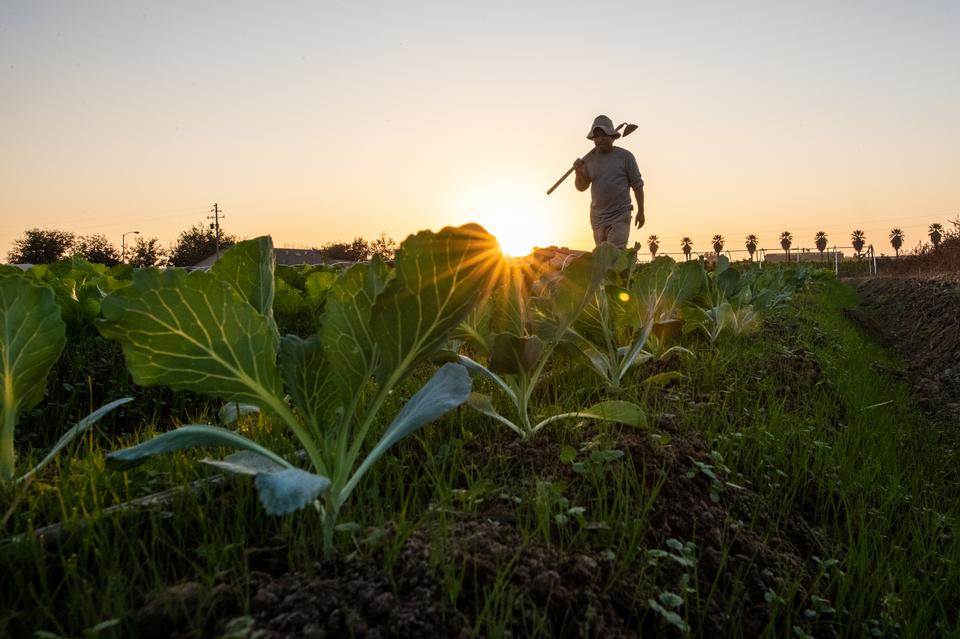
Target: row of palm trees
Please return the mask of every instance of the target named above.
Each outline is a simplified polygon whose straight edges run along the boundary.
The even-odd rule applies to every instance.
[[[863,230],[856,229],[851,235],[851,243],[858,257],[862,254],[863,249],[866,244],[866,235]],[[941,223],[932,223],[927,231],[934,248],[938,247],[944,236],[944,229]],[[889,238],[897,256],[905,238],[904,232],[900,228],[895,228],[890,231]],[[822,256],[828,244],[827,234],[823,231],[818,231],[814,237],[814,244]],[[756,234],[748,234],[746,238],[745,246],[752,260],[757,249],[759,240]],[[785,231],[780,234],[780,244],[789,257],[793,239],[792,235],[789,231]],[[660,238],[656,235],[650,235],[647,240],[647,244],[652,257],[655,258],[661,243]],[[718,256],[723,250],[726,241],[722,235],[718,234],[712,237],[712,247]],[[688,237],[682,237],[681,242],[681,250],[689,261],[694,242]]]

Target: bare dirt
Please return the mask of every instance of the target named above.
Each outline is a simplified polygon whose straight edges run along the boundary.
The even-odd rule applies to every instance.
[[[855,285],[860,301],[860,307],[855,314],[856,319],[883,342],[898,352],[908,364],[908,374],[920,406],[929,413],[949,420],[960,421],[960,272],[938,274],[931,277],[880,277],[856,281]]]

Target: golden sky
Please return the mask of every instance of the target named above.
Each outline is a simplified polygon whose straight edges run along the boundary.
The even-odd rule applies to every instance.
[[[636,133],[617,142],[635,154],[646,184],[647,226],[631,234],[631,243],[658,234],[664,251],[678,251],[681,236],[693,237],[695,250],[708,250],[710,236],[723,234],[730,248],[742,248],[745,234],[759,234],[761,246],[774,249],[781,231],[792,231],[795,246],[812,246],[815,231],[825,230],[832,244],[848,245],[852,229],[863,229],[879,252],[892,252],[886,237],[895,225],[906,231],[906,248],[924,239],[928,224],[960,217],[960,3],[952,2],[515,2],[203,2],[36,2],[17,0],[0,3],[0,256],[29,227],[106,234],[117,246],[127,230],[170,244],[181,230],[205,220],[215,201],[224,211],[223,229],[241,236],[272,235],[276,246],[311,246],[386,233],[398,240],[420,229],[477,221],[499,236],[510,252],[554,244],[588,249],[592,244],[588,218],[589,194],[575,191],[572,178],[548,197],[545,190],[592,144],[584,137],[596,114],[640,125]]]

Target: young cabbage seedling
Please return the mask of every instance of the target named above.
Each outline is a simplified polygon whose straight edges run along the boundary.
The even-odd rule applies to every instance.
[[[626,401],[605,401],[586,409],[554,415],[535,423],[530,417],[533,392],[553,353],[571,326],[587,306],[609,270],[614,269],[622,260],[623,252],[608,244],[602,244],[591,253],[572,260],[562,275],[541,283],[547,289],[542,296],[528,296],[522,277],[510,277],[492,299],[492,310],[486,310],[461,326],[460,334],[488,356],[486,366],[461,353],[457,359],[472,372],[491,380],[506,396],[516,409],[516,422],[497,412],[489,395],[471,393],[469,403],[471,407],[503,424],[524,438],[531,437],[552,422],[570,418],[589,418],[639,425],[644,421],[642,410],[634,404]]]
[[[108,454],[107,465],[120,469],[131,467],[156,454],[195,446],[228,446],[242,450],[220,461],[207,461],[225,471],[253,475],[260,499],[268,514],[286,514],[321,500],[324,549],[329,555],[339,511],[361,478],[391,445],[467,400],[471,383],[466,370],[454,362],[443,366],[402,408],[364,459],[360,456],[388,396],[418,365],[427,361],[500,276],[504,261],[494,238],[476,224],[411,235],[400,247],[392,273],[379,259],[353,266],[338,277],[326,294],[320,332],[306,339],[288,335],[281,339],[273,320],[274,264],[271,238],[262,237],[235,245],[208,272],[147,269],[136,272],[132,285],[104,299],[101,333],[120,342],[135,382],[203,392],[227,400],[235,414],[253,405],[291,430],[305,450],[312,472],[302,469],[256,443],[226,429],[205,425],[185,426],[128,449]]]

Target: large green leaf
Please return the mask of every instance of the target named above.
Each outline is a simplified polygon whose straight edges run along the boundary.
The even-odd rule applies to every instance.
[[[371,313],[377,297],[383,290],[388,279],[388,272],[381,259],[375,258],[371,263],[354,265],[332,284],[328,292],[322,322],[321,335],[328,365],[342,405],[349,405],[361,386],[373,375],[375,338],[371,326]]]
[[[272,239],[268,236],[263,236],[253,239],[239,242],[226,251],[222,256],[210,269],[212,273],[232,286],[240,296],[264,316],[272,318],[274,294],[274,261]]]
[[[314,335],[305,340],[293,335],[282,337],[280,349],[280,366],[285,386],[294,404],[315,433],[320,433],[323,425],[328,419],[332,408],[339,404],[335,380],[335,376],[330,375],[330,369],[325,358],[319,335]]]
[[[425,360],[444,343],[449,332],[461,322],[483,295],[488,294],[504,272],[504,260],[495,239],[478,225],[466,225],[458,228],[447,227],[437,233],[423,231],[406,239],[397,252],[395,276],[376,300],[371,320],[372,332],[381,356],[378,377],[380,383],[401,378],[417,363]]]
[[[136,383],[146,386],[166,385],[172,388],[205,393],[230,401],[249,403],[265,408],[278,405],[282,390],[276,359],[276,335],[267,318],[242,299],[235,289],[211,273],[198,271],[189,274],[179,269],[144,269],[135,273],[133,285],[109,295],[102,303],[103,320],[97,323],[101,334],[120,342],[129,368]]]
[[[15,459],[13,440],[18,413],[36,406],[46,393],[46,376],[65,346],[65,326],[51,289],[32,283],[22,275],[0,276],[0,356],[2,396],[0,400],[3,421],[0,425],[0,482],[13,479]]]
[[[526,301],[530,294],[530,271],[529,266],[510,266],[505,272],[505,277],[500,282],[489,298],[489,302],[484,302],[483,306],[489,306],[491,310],[490,329],[492,333],[508,332],[521,335],[526,329],[527,324]]]

